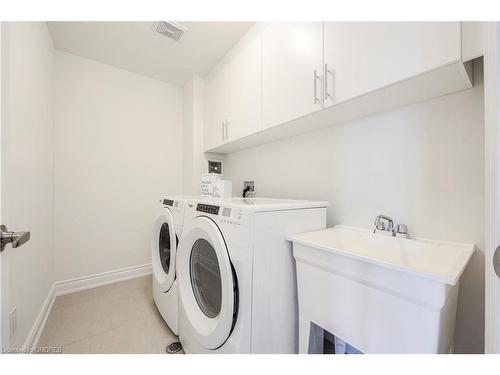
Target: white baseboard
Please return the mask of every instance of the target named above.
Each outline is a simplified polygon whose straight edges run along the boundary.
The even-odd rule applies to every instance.
[[[102,273],[89,276],[62,281],[55,283],[56,296],[68,294],[93,288],[126,280],[148,275],[152,273],[152,268],[151,264],[146,264],[144,265],[136,266]]]
[[[49,292],[22,348],[27,351],[35,349],[37,345],[42,332],[55,300],[56,296],[72,293],[110,284],[135,278],[148,275],[152,273],[152,268],[151,264],[137,266],[106,272],[93,275],[54,283]]]
[[[23,346],[23,350],[29,351],[35,349],[44,327],[51,310],[56,297],[55,288],[55,284],[53,284],[49,291],[49,292],[35,321],[27,337]]]

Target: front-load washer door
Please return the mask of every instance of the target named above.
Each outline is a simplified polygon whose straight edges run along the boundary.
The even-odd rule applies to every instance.
[[[154,276],[161,288],[164,292],[168,291],[171,287],[175,279],[176,273],[176,263],[177,241],[172,213],[167,207],[161,210],[154,224],[151,246],[152,250],[152,265]]]
[[[231,332],[237,309],[237,289],[232,267],[224,239],[219,229],[211,219],[202,216],[194,219],[190,228],[183,236],[179,244],[178,259],[178,271],[180,296],[187,322],[191,327],[194,335],[200,344],[208,349],[215,349],[224,344]]]

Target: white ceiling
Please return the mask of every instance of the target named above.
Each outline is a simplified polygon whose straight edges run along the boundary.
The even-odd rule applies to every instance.
[[[49,22],[48,24],[56,49],[72,53],[87,58],[95,60],[153,78],[175,84],[182,85],[190,79],[193,74],[204,76],[242,36],[253,24],[252,22],[179,22],[188,29],[178,43],[154,31],[154,22]]]

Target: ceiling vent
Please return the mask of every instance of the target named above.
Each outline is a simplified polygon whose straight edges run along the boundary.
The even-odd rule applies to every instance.
[[[175,22],[167,21],[158,21],[155,26],[155,30],[159,33],[172,39],[178,42],[182,36],[187,29],[187,28]]]

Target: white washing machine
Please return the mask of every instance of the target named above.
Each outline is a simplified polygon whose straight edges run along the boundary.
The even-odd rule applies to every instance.
[[[179,314],[180,340],[186,353],[298,353],[298,309],[295,264],[292,253],[292,245],[284,238],[290,234],[325,228],[328,202],[267,199],[263,198],[240,199],[235,198],[226,200],[204,199],[189,201],[186,210],[184,231],[179,244],[177,259],[180,305]]]
[[[183,229],[186,200],[195,198],[192,196],[167,197],[160,201],[160,209],[154,222],[151,245],[152,253],[153,285],[153,297],[156,305],[160,313],[167,324],[174,334],[178,335],[178,312],[179,304],[178,289],[176,273],[176,261],[177,245]]]

